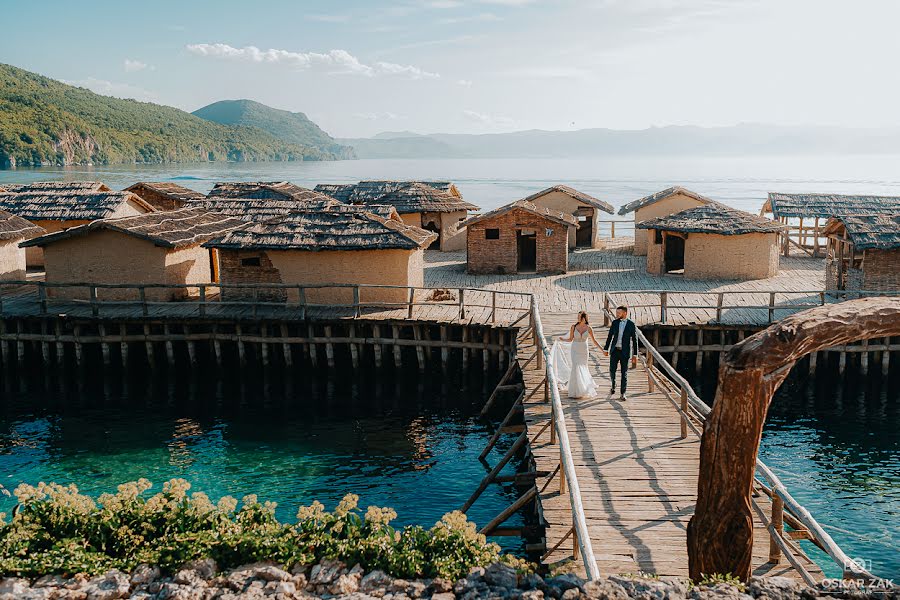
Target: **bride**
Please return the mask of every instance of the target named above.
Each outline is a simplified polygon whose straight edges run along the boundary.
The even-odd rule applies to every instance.
[[[599,349],[600,345],[595,338],[585,311],[579,311],[577,323],[571,326],[568,336],[562,336],[555,342],[551,352],[551,362],[558,382],[567,385],[569,398],[580,398],[593,397],[597,395],[597,386],[590,373],[588,365],[588,350],[587,343],[589,339]]]

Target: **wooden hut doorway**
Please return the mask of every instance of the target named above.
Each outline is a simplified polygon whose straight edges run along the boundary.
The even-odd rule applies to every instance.
[[[536,234],[535,230],[517,230],[517,271],[521,273],[536,272],[536,261],[537,253]]]
[[[679,235],[668,232],[663,232],[663,271],[667,274],[683,274],[684,271],[685,239]]]
[[[594,209],[591,207],[579,207],[575,215],[578,222],[578,227],[576,230],[576,247],[581,248],[589,248],[593,247],[593,237]]]
[[[428,231],[433,232],[437,234],[437,236],[433,242],[429,245],[427,249],[434,250],[440,250],[441,232],[440,226],[436,224],[434,220],[431,220],[426,223],[423,223],[422,228]]]

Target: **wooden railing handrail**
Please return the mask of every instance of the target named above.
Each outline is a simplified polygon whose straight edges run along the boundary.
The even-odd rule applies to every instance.
[[[783,506],[806,528],[816,545],[823,549],[845,572],[855,576],[873,579],[878,579],[855,562],[845,553],[807,510],[791,496],[786,487],[763,461],[757,457],[756,462],[757,472],[770,483],[771,492],[783,501]],[[635,326],[639,343],[653,359],[652,365],[642,356],[641,360],[648,371],[653,367],[661,368],[670,381],[678,387],[699,422],[705,422],[712,409],[696,393],[690,385],[648,340],[639,327]],[[782,533],[770,523],[767,529],[770,535],[782,551],[790,547]],[[601,309],[606,318],[615,318],[607,303]],[[679,410],[682,420],[688,417],[685,411]],[[702,434],[695,428],[691,428],[698,437]],[[800,572],[806,580],[809,573]],[[795,562],[794,557],[789,557],[790,562]],[[764,485],[757,476],[757,483]],[[687,435],[683,427],[682,436]],[[811,586],[815,583],[807,580]]]
[[[535,303],[532,308],[532,324],[536,341],[543,358],[552,413],[551,420],[560,449],[561,469],[564,474],[573,515],[573,524],[576,536],[576,540],[588,579],[597,580],[601,576],[596,560],[587,526],[583,504],[570,444],[558,385],[552,364],[550,350],[547,345],[538,309]]]

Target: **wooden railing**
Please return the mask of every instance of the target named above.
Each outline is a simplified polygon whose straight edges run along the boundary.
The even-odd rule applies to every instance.
[[[453,306],[461,321],[474,309],[489,309],[489,321],[496,324],[499,311],[514,311],[517,315],[514,324],[528,317],[531,311],[531,294],[475,288],[434,288],[411,286],[364,284],[236,284],[208,283],[184,284],[147,284],[49,283],[41,281],[2,281],[0,285],[0,316],[7,314],[13,300],[20,302],[25,298],[35,303],[38,314],[43,315],[80,306],[89,307],[92,316],[117,316],[130,307],[145,317],[159,310],[185,316],[223,315],[219,307],[231,307],[249,310],[252,316],[259,316],[263,309],[273,309],[280,314],[285,312],[303,319],[316,310],[348,310],[352,317],[360,318],[365,310],[404,310],[408,318],[412,318],[415,307]],[[364,297],[385,294],[400,296],[403,300],[377,300]],[[328,301],[310,302],[313,292],[330,295]],[[428,299],[435,294],[446,295],[446,299]],[[348,296],[348,301],[338,299],[339,295]]]
[[[771,516],[763,522],[770,536],[769,561],[777,563],[783,556],[811,587],[818,583],[798,558],[800,551],[793,541],[806,538],[830,556],[842,569],[846,578],[873,580],[878,579],[849,557],[804,507],[793,498],[779,478],[757,456],[756,463],[757,471],[756,484],[759,489],[772,499]],[[681,439],[687,438],[689,429],[698,438],[702,436],[702,425],[712,410],[696,393],[690,385],[648,340],[638,326],[636,330],[639,347],[643,347],[645,352],[637,354],[647,373],[650,393],[660,389],[679,415],[681,426]],[[604,319],[608,322],[616,317],[607,306],[604,310]],[[784,527],[786,522],[793,530],[787,532]]]
[[[607,219],[598,221],[599,237],[606,239],[616,239],[617,235],[617,229],[619,232],[619,237],[634,238],[635,224],[633,220],[615,220]]]
[[[824,305],[830,300],[836,301],[856,298],[900,295],[900,291],[823,290],[809,291],[769,291],[763,290],[704,292],[698,291],[643,290],[604,292],[604,313],[610,312],[619,302],[617,298],[622,297],[621,304],[626,304],[630,310],[643,308],[658,309],[658,323],[665,324],[669,322],[669,314],[671,310],[705,310],[715,314],[715,322],[721,322],[724,312],[732,309],[767,311],[767,321],[770,325],[784,315],[784,311],[795,312]],[[725,301],[738,297],[751,298],[751,304],[729,303]],[[761,303],[753,297],[767,297],[767,302]],[[646,301],[643,297],[649,297],[651,301]],[[632,300],[625,301],[625,296]],[[697,302],[697,297],[704,301]]]

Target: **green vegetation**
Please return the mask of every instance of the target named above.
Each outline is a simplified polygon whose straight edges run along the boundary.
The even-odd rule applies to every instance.
[[[716,574],[708,575],[704,574],[702,580],[695,585],[700,586],[715,586],[721,584],[733,586],[738,589],[742,593],[746,591],[746,587],[742,581],[737,577],[731,574]]]
[[[189,560],[212,557],[222,570],[257,561],[274,561],[286,566],[314,564],[323,558],[339,559],[348,564],[358,563],[366,569],[381,569],[396,577],[440,577],[455,579],[464,576],[471,568],[502,560],[514,566],[522,566],[515,557],[501,556],[499,546],[487,542],[461,512],[448,513],[429,530],[419,527],[392,528],[389,523],[397,516],[392,509],[369,507],[363,516],[357,508],[358,497],[350,494],[330,513],[318,502],[298,510],[296,523],[283,524],[274,517],[275,503],[258,501],[255,496],[244,496],[239,509],[237,499],[225,496],[215,504],[202,492],[187,494],[191,484],[175,478],[165,484],[162,491],[147,498],[151,483],[144,479],[119,486],[117,494],[104,494],[95,500],[79,493],[76,487],[42,483],[36,487],[21,484],[15,491],[20,508],[10,522],[0,517],[0,575],[36,576],[46,574],[100,573],[115,568],[129,572],[142,563],[153,564],[170,573]]]
[[[336,158],[335,154],[307,145],[286,142],[258,128],[216,124],[172,107],[102,96],[85,89],[71,86],[12,66],[0,64],[0,167],[84,164],[203,162],[208,160],[253,161],[325,160]]]
[[[355,158],[352,148],[339,144],[303,113],[295,113],[270,107],[254,101],[253,100],[226,100],[217,102],[196,110],[192,114],[207,120],[226,125],[234,125],[255,127],[261,129],[286,142],[313,147],[341,158]]]

